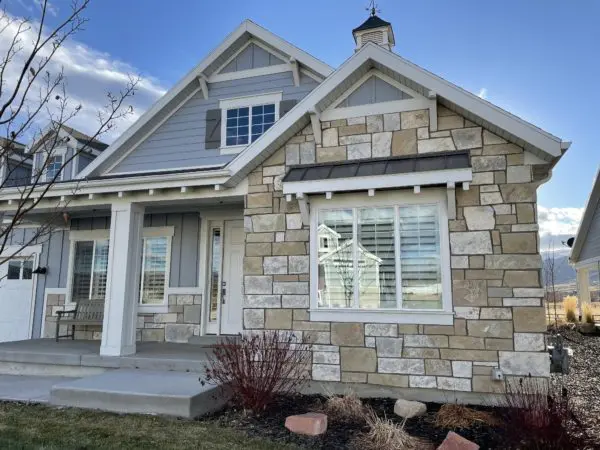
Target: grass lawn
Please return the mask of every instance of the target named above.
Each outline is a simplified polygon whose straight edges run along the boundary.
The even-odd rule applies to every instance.
[[[250,438],[238,431],[206,423],[139,415],[121,415],[75,409],[59,409],[38,405],[29,405],[14,403],[0,403],[0,449],[42,449],[46,450],[93,449],[240,449],[248,450],[259,449],[274,449],[289,450],[297,448],[266,440]]]

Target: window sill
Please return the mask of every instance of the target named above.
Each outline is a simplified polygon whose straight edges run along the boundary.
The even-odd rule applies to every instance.
[[[168,313],[168,305],[164,304],[158,305],[144,305],[138,304],[138,313],[142,314],[149,313]]]
[[[453,325],[454,313],[446,311],[436,311],[384,310],[361,310],[327,309],[310,309],[310,321],[348,322],[369,323],[387,323],[410,324],[437,325]]]
[[[221,155],[238,154],[244,150],[249,145],[236,145],[238,146],[234,146],[220,147],[219,150]]]

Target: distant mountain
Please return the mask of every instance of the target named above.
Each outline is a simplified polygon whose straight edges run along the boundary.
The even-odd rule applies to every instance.
[[[574,268],[569,265],[569,252],[555,251],[555,284],[561,284],[576,283],[576,272]],[[549,264],[549,253],[545,252],[542,252],[542,256],[544,268]],[[591,272],[590,281],[592,283],[598,283],[598,273],[597,271]],[[545,276],[545,271],[543,271],[543,276]]]
[[[555,274],[555,284],[561,284],[576,283],[576,273],[574,269],[569,265],[569,254],[555,252],[554,270]],[[548,266],[549,260],[549,253],[542,253],[542,257],[544,266],[544,269]],[[545,278],[546,271],[547,270],[543,270],[543,275]],[[544,280],[545,285],[546,280]]]

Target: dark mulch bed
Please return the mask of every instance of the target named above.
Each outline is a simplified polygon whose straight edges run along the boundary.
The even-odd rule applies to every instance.
[[[570,395],[575,416],[582,426],[584,436],[582,436],[586,441],[600,443],[600,335],[586,335],[582,334],[571,326],[567,325],[551,331],[552,334],[560,333],[564,338],[565,346],[571,347],[574,352],[571,362],[569,375],[554,375],[552,380],[555,385],[566,388]],[[572,434],[580,434],[583,432],[576,430],[572,430]]]
[[[329,419],[328,430],[324,435],[317,437],[307,437],[291,434],[284,426],[286,416],[321,410],[325,397],[316,396],[306,396],[280,397],[273,406],[259,416],[244,413],[231,407],[203,419],[225,426],[236,428],[244,431],[251,436],[258,436],[283,443],[291,443],[307,449],[348,449],[354,437],[363,431],[369,430],[362,423],[342,423]],[[435,414],[442,405],[428,402],[428,412],[423,416],[408,420],[405,427],[408,433],[414,436],[424,438],[438,445],[443,441],[450,429],[435,427]],[[476,426],[470,429],[454,430],[466,438],[478,443],[482,449],[500,449],[505,448],[502,430],[486,426]],[[399,424],[403,421],[393,413],[395,400],[387,398],[375,398],[373,399],[363,399],[364,404],[368,405],[381,417],[386,417]],[[474,407],[481,410],[493,411],[493,408]]]

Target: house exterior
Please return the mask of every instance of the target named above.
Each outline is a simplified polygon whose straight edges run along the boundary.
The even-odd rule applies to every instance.
[[[11,255],[11,260],[0,266],[0,342],[28,339],[40,336],[40,326],[45,296],[64,285],[66,277],[63,258],[68,257],[68,237],[71,227],[78,226],[76,221],[55,223],[62,209],[60,197],[39,216],[35,213],[28,217],[8,236],[2,236],[3,244],[2,260]],[[64,124],[52,124],[28,146],[13,142],[11,151],[3,152],[4,160],[0,166],[0,184],[3,194],[9,191],[14,203],[18,203],[25,186],[39,185],[41,189],[52,180],[58,187],[64,182],[69,182],[109,145],[102,142]],[[0,212],[0,219],[4,216],[10,221],[11,207]],[[36,274],[34,270],[41,267],[47,268],[46,274]]]
[[[585,303],[590,303],[592,298],[590,290],[591,280],[593,279],[597,280],[600,270],[600,170],[597,174],[589,197],[571,250],[570,261],[571,265],[575,268],[577,276],[577,284],[580,306]]]
[[[502,391],[504,385],[491,379],[493,367],[508,375],[550,376],[544,340],[545,325],[535,194],[569,144],[415,65],[392,51],[395,41],[391,25],[374,15],[353,31],[356,51],[336,70],[250,21],[245,21],[71,182],[55,185],[45,202],[68,196],[69,226],[48,240],[54,255],[47,260],[46,284],[38,277],[31,336],[53,336],[56,312],[86,298],[105,298],[104,326],[76,330],[76,338],[101,339],[100,354],[114,356],[133,354],[139,341],[187,342],[195,336],[285,330],[313,340],[312,380],[421,389],[441,395],[452,390],[466,397]],[[9,210],[10,189],[2,194],[0,207]]]

